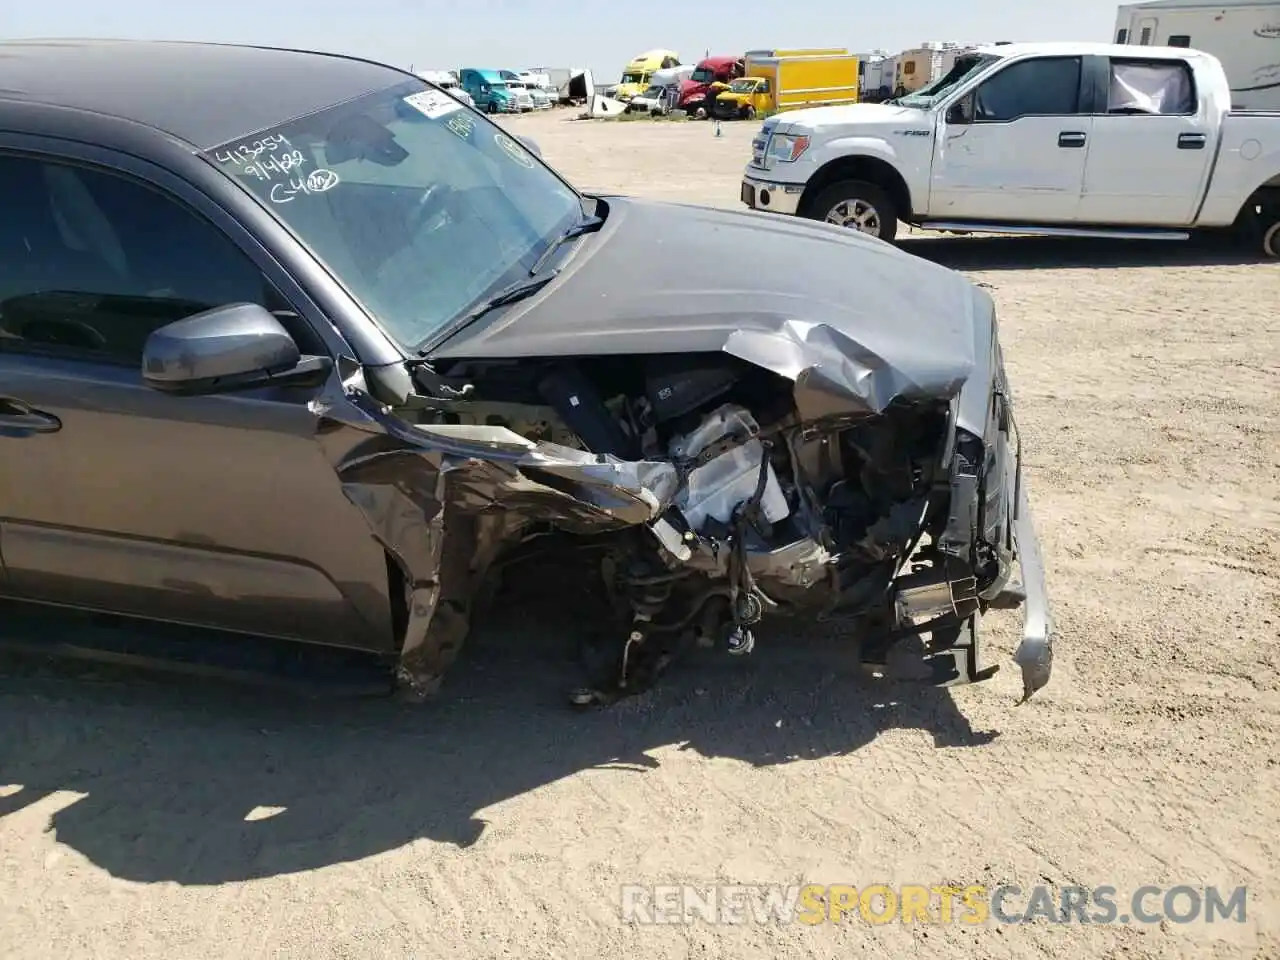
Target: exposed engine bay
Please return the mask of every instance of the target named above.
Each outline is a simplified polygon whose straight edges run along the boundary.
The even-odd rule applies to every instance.
[[[499,426],[531,441],[586,451],[604,460],[673,464],[679,485],[660,517],[647,524],[620,522],[612,530],[584,529],[569,516],[549,522],[532,518],[533,511],[490,508],[479,518],[470,573],[473,579],[535,537],[565,532],[579,535],[582,549],[596,552],[602,584],[618,617],[609,641],[590,658],[588,685],[573,694],[576,703],[604,702],[643,689],[688,644],[720,647],[735,655],[751,652],[762,617],[773,614],[849,620],[866,660],[876,663],[897,639],[929,633],[932,654],[943,654],[944,678],[980,679],[974,625],[980,608],[1017,603],[1005,590],[1013,555],[1007,489],[984,489],[991,451],[981,439],[955,429],[952,400],[896,401],[879,413],[841,414],[801,423],[793,398],[794,382],[724,353],[506,361],[446,360],[414,371],[420,398],[414,418],[423,427]],[[538,472],[535,482],[571,494],[572,481]],[[450,494],[462,505],[466,491]]]

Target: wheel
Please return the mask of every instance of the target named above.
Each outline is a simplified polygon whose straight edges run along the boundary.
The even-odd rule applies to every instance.
[[[898,213],[891,198],[881,187],[868,182],[851,180],[838,182],[823,189],[806,207],[805,217],[853,229],[892,243],[898,228]]]
[[[757,117],[757,112],[755,108],[751,106],[748,106],[745,111],[745,119],[749,120],[753,120]]]
[[[1280,258],[1280,219],[1276,219],[1264,231],[1262,237],[1262,251],[1265,256],[1272,258]]]
[[[705,106],[698,106],[694,113],[695,120],[705,120],[708,116],[708,112]]]

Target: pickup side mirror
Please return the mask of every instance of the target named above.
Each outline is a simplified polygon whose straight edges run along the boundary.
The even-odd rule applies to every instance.
[[[531,153],[541,159],[542,154],[539,146],[536,141],[529,137],[522,135],[518,135],[516,139]]]
[[[152,332],[144,345],[142,365],[144,383],[161,392],[189,395],[209,395],[274,385],[318,385],[333,366],[327,357],[303,357],[297,345],[276,317],[259,304],[240,303],[214,308],[174,322]]]
[[[972,93],[952,104],[948,107],[944,118],[946,123],[950,125],[966,125],[972,123],[974,98]]]

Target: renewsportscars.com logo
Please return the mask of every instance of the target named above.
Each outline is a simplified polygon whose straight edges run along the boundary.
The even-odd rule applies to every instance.
[[[674,925],[700,923],[717,925],[863,922],[871,924],[903,923],[980,925],[1041,922],[1073,924],[1245,923],[1247,914],[1247,887],[1225,888],[1192,885],[1142,886],[1124,895],[1115,887],[984,885],[871,884],[860,888],[852,885],[672,885],[626,885],[621,888],[621,917],[624,922],[642,925]]]

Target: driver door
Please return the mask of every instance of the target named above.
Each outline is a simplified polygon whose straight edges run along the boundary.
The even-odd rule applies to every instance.
[[[385,561],[357,511],[348,502],[316,439],[316,416],[307,408],[317,389],[272,388],[218,396],[176,397],[150,390],[141,380],[141,351],[150,331],[204,309],[236,302],[256,302],[277,313],[304,353],[330,353],[325,341],[299,316],[241,246],[192,207],[218,208],[183,183],[151,167],[119,158],[138,177],[76,157],[32,154],[30,139],[17,138],[25,153],[7,153],[0,137],[0,527],[11,594],[30,600],[223,629],[356,646],[390,645],[385,598],[362,588]],[[153,177],[183,192],[184,203],[158,187]]]
[[[931,178],[930,219],[955,219],[1023,223],[1072,223],[1078,217],[1093,122],[1081,57],[1040,57],[1015,61],[978,85],[950,109],[941,127]]]

